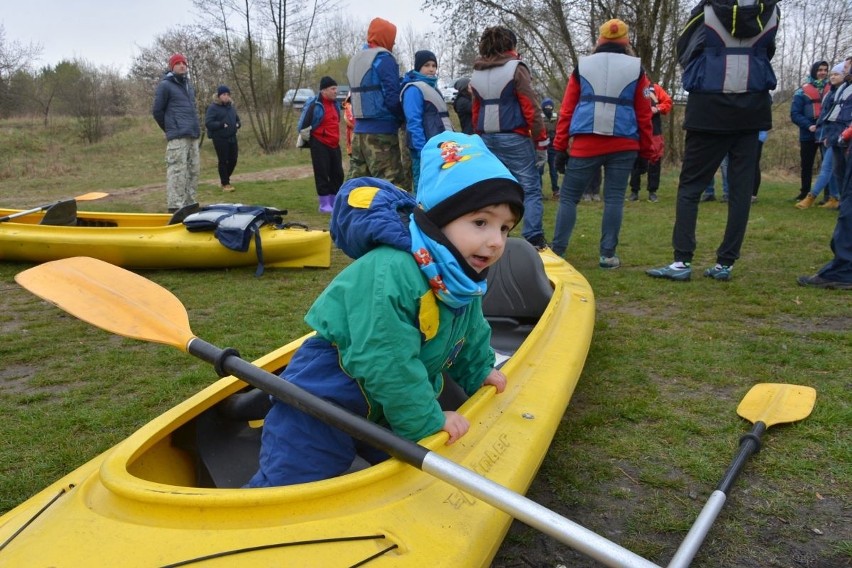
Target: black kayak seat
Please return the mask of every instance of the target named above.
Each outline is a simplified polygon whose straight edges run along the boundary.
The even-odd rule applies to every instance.
[[[483,300],[483,312],[492,329],[491,345],[497,351],[506,355],[512,355],[526,338],[546,310],[552,296],[553,290],[545,272],[543,261],[535,248],[523,238],[509,238],[502,258],[490,268],[487,278],[487,290]]]

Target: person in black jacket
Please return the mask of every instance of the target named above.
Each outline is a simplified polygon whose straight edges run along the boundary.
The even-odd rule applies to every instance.
[[[188,68],[186,56],[177,52],[169,58],[169,70],[157,87],[152,108],[152,116],[166,135],[167,143],[166,155],[167,171],[167,205],[169,213],[174,213],[179,209],[197,203],[196,196],[200,168],[199,147],[200,127],[195,102],[195,92],[188,78]]]
[[[220,85],[217,90],[217,95],[207,109],[205,117],[205,123],[208,137],[212,140],[218,159],[218,172],[223,191],[227,192],[234,191],[234,187],[230,183],[230,178],[236,166],[238,159],[238,150],[237,131],[241,125],[239,117],[231,99],[230,89],[224,85]]]
[[[676,216],[672,239],[674,263],[645,271],[648,276],[678,281],[689,281],[692,271],[691,264],[696,246],[696,230],[699,201],[724,157],[728,155],[729,194],[727,223],[722,241],[716,252],[716,265],[704,270],[704,276],[719,281],[730,280],[734,263],[739,258],[748,222],[759,148],[759,133],[772,128],[772,102],[770,93],[776,86],[776,78],[770,62],[775,52],[775,39],[780,15],[775,0],[740,0],[735,4],[718,0],[702,0],[690,14],[689,23],[677,41],[678,62],[683,66],[683,86],[688,95],[683,125],[686,132],[684,152],[677,193]]]
[[[459,118],[461,132],[470,135],[474,133],[472,121],[472,102],[469,87],[470,79],[466,78],[462,78],[455,82],[454,87],[457,91],[456,99],[453,103],[453,107]]]

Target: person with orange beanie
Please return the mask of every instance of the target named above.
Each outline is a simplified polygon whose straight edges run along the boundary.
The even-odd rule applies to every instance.
[[[375,18],[369,23],[366,45],[349,62],[347,75],[351,88],[350,94],[355,125],[348,178],[359,177],[374,177],[386,179],[406,190],[408,176],[403,171],[399,142],[399,130],[404,120],[404,116],[400,99],[400,83],[399,66],[391,51],[395,42],[397,29],[394,24],[381,18]]]

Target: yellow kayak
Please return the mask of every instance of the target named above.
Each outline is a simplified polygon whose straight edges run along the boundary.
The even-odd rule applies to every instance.
[[[0,261],[10,261],[40,263],[84,254],[120,266],[139,269],[250,267],[258,264],[255,240],[251,240],[248,251],[243,252],[232,250],[222,245],[212,231],[191,232],[181,223],[168,224],[172,216],[164,214],[116,213],[79,211],[73,225],[59,225],[41,224],[46,212],[37,212],[0,222]],[[331,239],[328,231],[295,226],[280,229],[268,224],[259,228],[264,267],[292,268],[311,267],[330,267]],[[21,214],[18,210],[0,209],[0,218]]]
[[[511,524],[511,517],[478,498],[395,458],[328,480],[280,488],[240,489],[256,468],[262,412],[252,407],[266,398],[235,377],[226,377],[148,423],[130,437],[0,517],[0,565],[29,567],[114,566],[130,567],[179,566],[231,567],[236,566],[489,566]],[[507,358],[502,369],[509,378],[507,389],[498,396],[492,387],[483,388],[458,408],[471,422],[471,430],[452,446],[446,446],[444,433],[420,441],[427,449],[513,491],[523,494],[532,482],[564,414],[585,363],[594,325],[594,296],[586,280],[572,266],[548,251],[538,253],[522,239],[512,239],[503,260],[491,269],[483,309],[493,328],[492,345]],[[303,337],[257,360],[255,364],[274,373],[286,365]]]

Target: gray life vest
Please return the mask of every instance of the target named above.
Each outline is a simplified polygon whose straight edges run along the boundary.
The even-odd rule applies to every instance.
[[[624,54],[603,52],[580,58],[578,64],[578,72],[580,80],[580,98],[573,114],[569,131],[572,136],[578,134],[594,134],[634,138],[638,138],[638,129],[634,106],[634,99],[637,82],[641,75],[641,59]]]
[[[454,129],[449,116],[448,108],[445,101],[439,91],[426,83],[422,81],[414,81],[416,82],[407,83],[403,88],[400,94],[400,100],[403,100],[404,91],[410,87],[415,87],[419,89],[424,98],[424,102],[433,106],[440,120],[443,125],[443,129],[433,133],[430,133],[427,127],[427,112],[424,112],[424,130],[426,130],[426,135],[427,139],[443,131],[453,131]]]
[[[706,92],[745,93],[773,89],[776,83],[774,75],[765,52],[765,44],[773,42],[778,24],[778,11],[773,7],[772,15],[763,27],[761,33],[749,38],[734,37],[717,15],[712,6],[708,4],[704,9],[704,23],[708,31],[705,36],[705,48],[707,63],[704,71],[705,77],[700,90]],[[750,6],[755,4],[756,0],[739,0],[739,5]],[[721,80],[721,84],[714,84],[716,76]]]
[[[353,115],[356,119],[371,118],[376,118],[380,110],[384,109],[381,85],[372,70],[373,63],[378,55],[383,52],[391,53],[387,49],[380,47],[374,47],[359,51],[350,59],[347,70],[347,75],[350,85],[350,98]]]
[[[480,108],[477,122],[474,126],[477,132],[486,133],[510,132],[527,124],[521,109],[514,88],[514,77],[517,66],[523,63],[519,60],[513,59],[500,66],[482,70],[474,70],[470,83],[475,91],[475,96],[480,100]]]

